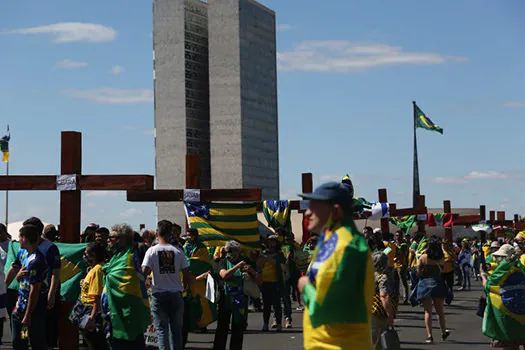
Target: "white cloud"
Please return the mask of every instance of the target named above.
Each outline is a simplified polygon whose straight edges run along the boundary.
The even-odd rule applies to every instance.
[[[111,70],[111,74],[116,75],[118,75],[124,72],[125,72],[125,68],[119,65],[114,65]]]
[[[155,136],[155,129],[146,129],[145,131],[144,129],[144,134],[147,135],[151,135]]]
[[[279,52],[277,53],[278,69],[282,71],[290,71],[295,70],[325,72],[346,72],[366,70],[374,67],[392,65],[407,65],[440,64],[449,61],[457,61],[464,62],[468,58],[448,56],[437,53],[427,52],[409,52],[405,51],[400,47],[377,43],[359,43],[347,41],[303,41],[292,50]]]
[[[466,183],[472,180],[495,180],[506,179],[509,177],[505,173],[497,171],[471,171],[468,175],[460,177],[435,177],[431,179],[432,182],[437,183],[453,184],[454,183]]]
[[[508,108],[521,108],[525,107],[525,102],[507,102],[503,104],[502,103],[501,107]]]
[[[468,179],[503,179],[507,178],[507,175],[501,172],[497,171],[489,171],[483,172],[477,171],[473,171],[465,177]]]
[[[128,104],[149,103],[153,103],[153,91],[150,89],[129,89],[107,88],[93,88],[82,90],[71,89],[63,91],[63,92],[72,97],[76,98],[85,99],[100,103],[109,104]]]
[[[342,177],[343,176],[331,175],[321,175],[319,178],[320,180],[324,182],[337,181],[341,181]]]
[[[277,31],[286,31],[292,29],[292,26],[288,24],[281,24],[277,26]]]
[[[432,182],[439,183],[449,184],[458,183],[465,183],[467,182],[465,178],[457,177],[435,177],[431,179]]]
[[[117,191],[91,191],[87,193],[88,198],[89,197],[117,197],[121,195],[121,193]]]
[[[94,43],[103,42],[107,42],[115,40],[117,36],[117,32],[113,28],[93,23],[67,22],[53,24],[35,27],[17,29],[3,32],[9,34],[44,34],[52,36],[52,41],[57,44],[75,42],[89,42]]]
[[[74,61],[67,59],[63,59],[65,60],[56,63],[55,66],[57,68],[70,69],[79,68],[83,68],[88,67],[88,63],[86,62],[78,61]]]
[[[134,208],[129,208],[120,213],[121,216],[124,217],[131,217],[135,216],[143,214],[142,213],[142,211],[138,209]]]

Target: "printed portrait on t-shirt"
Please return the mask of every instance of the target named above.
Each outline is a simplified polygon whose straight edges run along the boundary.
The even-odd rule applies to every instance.
[[[175,253],[172,251],[160,251],[158,252],[159,264],[159,270],[161,274],[164,274],[175,273]]]

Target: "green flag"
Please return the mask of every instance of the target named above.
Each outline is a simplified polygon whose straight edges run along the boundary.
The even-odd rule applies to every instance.
[[[422,128],[427,130],[439,132],[441,134],[443,134],[443,129],[436,124],[433,123],[431,119],[427,117],[423,111],[416,105],[416,107],[415,105],[417,117],[416,115],[416,125],[418,128]]]
[[[484,288],[487,296],[487,303],[483,320],[482,331],[485,336],[495,339],[505,341],[520,340],[524,338],[525,322],[525,267],[518,262],[502,261],[489,278]]]
[[[104,277],[104,290],[102,298],[102,304],[107,307],[110,315],[112,328],[112,334],[114,338],[132,341],[145,332],[146,328],[150,323],[151,319],[148,297],[144,283],[144,276],[139,270],[138,260],[133,251],[129,249],[115,254],[107,264],[103,267]]]
[[[61,284],[60,293],[66,302],[74,302],[77,300],[80,293],[80,281],[85,275],[87,266],[83,258],[83,254],[87,244],[77,244],[55,243],[60,253],[61,259],[60,280]],[[10,241],[9,243],[7,259],[4,272],[7,273],[12,264],[17,258],[18,252],[20,249],[20,243],[17,241]],[[19,286],[18,281],[15,278],[12,283],[7,288],[17,290]]]
[[[417,224],[417,216],[415,215],[406,215],[408,216],[398,217],[394,217],[390,218],[390,222],[395,225],[400,229],[405,231],[405,234],[409,232],[411,228]]]

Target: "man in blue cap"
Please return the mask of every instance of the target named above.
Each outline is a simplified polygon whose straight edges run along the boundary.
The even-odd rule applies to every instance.
[[[299,287],[306,307],[304,315],[304,346],[306,350],[325,348],[350,349],[371,349],[370,314],[374,291],[374,272],[371,257],[366,240],[358,231],[353,221],[353,193],[348,185],[336,182],[330,182],[320,186],[313,193],[300,195],[309,201],[309,208],[305,214],[309,219],[309,231],[320,234],[319,239],[312,261],[306,275],[299,280]]]

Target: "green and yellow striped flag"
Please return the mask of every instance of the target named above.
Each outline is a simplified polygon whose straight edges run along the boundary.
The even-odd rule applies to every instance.
[[[431,119],[427,117],[423,111],[416,105],[415,104],[416,112],[416,125],[418,128],[422,128],[427,130],[439,132],[441,134],[443,134],[443,129],[436,124],[433,123]]]
[[[185,207],[186,213],[190,227],[198,230],[200,239],[206,246],[223,246],[227,241],[234,240],[238,241],[245,248],[260,248],[260,235],[258,227],[258,223],[256,207],[255,203],[240,204],[224,203],[215,203],[185,202]]]

